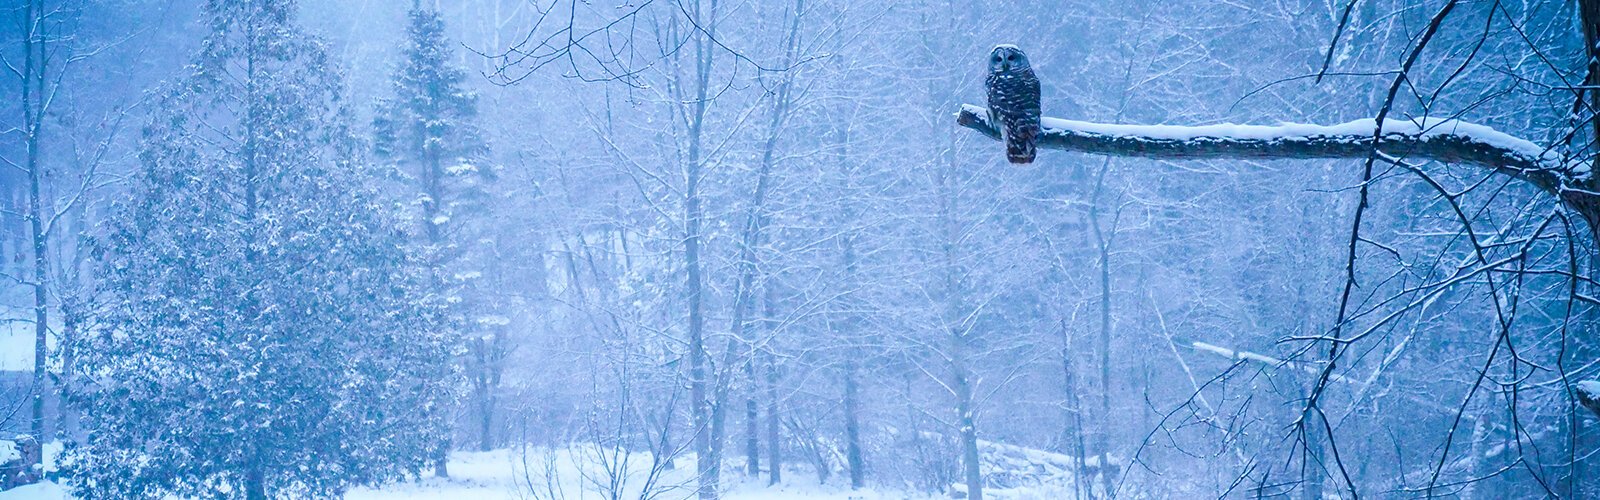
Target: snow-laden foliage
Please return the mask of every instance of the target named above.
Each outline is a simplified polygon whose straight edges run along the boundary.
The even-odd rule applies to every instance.
[[[482,213],[487,195],[484,183],[493,178],[493,171],[487,163],[486,147],[474,121],[477,116],[477,98],[465,85],[466,73],[456,65],[452,42],[445,37],[443,21],[436,10],[414,9],[408,13],[408,24],[400,63],[391,80],[392,94],[379,100],[374,121],[374,149],[380,159],[393,162],[390,174],[404,181],[417,197],[407,201],[417,222],[416,227],[431,245],[462,236],[455,219]]]
[[[408,11],[408,22],[399,65],[391,79],[392,94],[378,101],[373,126],[376,156],[391,163],[388,173],[400,197],[401,211],[414,232],[413,243],[425,264],[431,289],[446,297],[446,330],[464,340],[468,350],[462,361],[470,381],[471,402],[479,448],[486,450],[494,443],[490,427],[506,350],[505,310],[488,296],[494,285],[484,277],[491,260],[492,234],[486,220],[493,198],[489,188],[495,173],[487,157],[488,149],[475,123],[478,113],[476,95],[466,89],[466,72],[458,67],[439,12],[420,8]]]
[[[428,294],[416,265],[406,256],[404,235],[374,196],[340,97],[341,77],[320,43],[293,26],[293,2],[218,2],[206,6],[211,30],[189,76],[161,101],[162,110],[147,127],[131,198],[118,205],[105,240],[100,290],[105,299],[100,328],[75,346],[83,354],[74,370],[77,406],[86,410],[87,440],[71,453],[68,466],[76,492],[86,498],[150,498],[170,494],[200,497],[333,497],[350,486],[414,474],[444,432],[441,405],[451,399],[450,338],[439,331],[441,297]]]

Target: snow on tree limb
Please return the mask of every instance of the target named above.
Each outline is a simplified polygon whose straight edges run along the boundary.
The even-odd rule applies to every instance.
[[[1104,124],[1044,117],[1038,147],[1093,154],[1166,159],[1363,159],[1372,153],[1375,119],[1366,119],[1331,125],[1286,123],[1274,126],[1223,124],[1196,126]],[[1556,196],[1594,221],[1597,209],[1588,163],[1568,163],[1559,153],[1486,126],[1455,120],[1429,119],[1425,121],[1385,120],[1380,150],[1387,157],[1477,165],[1520,179]],[[989,122],[986,108],[964,104],[956,117],[959,124],[999,140],[999,130]]]
[[[1281,359],[1253,352],[1235,350],[1204,342],[1176,337],[1172,340],[1179,345],[1199,351],[1218,355],[1227,358],[1240,361],[1250,361],[1273,367],[1285,367],[1296,370],[1301,370],[1315,374],[1321,371],[1320,366]],[[1342,383],[1353,383],[1357,382],[1342,375],[1335,374],[1331,376],[1331,380]]]
[[[1594,380],[1586,380],[1574,384],[1576,395],[1581,405],[1600,416],[1600,381]]]

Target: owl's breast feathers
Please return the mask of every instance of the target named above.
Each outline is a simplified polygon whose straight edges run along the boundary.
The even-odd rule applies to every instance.
[[[992,118],[1015,120],[1023,120],[1037,122],[1040,112],[1040,83],[1031,69],[989,74],[986,81],[988,94],[988,102]]]

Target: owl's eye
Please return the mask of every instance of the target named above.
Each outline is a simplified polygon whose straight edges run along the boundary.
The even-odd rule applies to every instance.
[[[992,61],[995,62],[999,62],[1002,60],[1001,56],[997,55],[996,55],[992,57]]]
[[[1007,60],[1014,61],[1018,58],[1015,54],[1008,54],[1006,57]]]

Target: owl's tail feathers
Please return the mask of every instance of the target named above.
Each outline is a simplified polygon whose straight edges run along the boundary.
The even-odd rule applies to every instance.
[[[1037,150],[1035,142],[1031,139],[1017,140],[1022,138],[1018,137],[1016,138],[1008,138],[1006,145],[1006,152],[1008,161],[1013,164],[1029,164],[1035,159]]]
[[[1008,151],[1007,158],[1010,163],[1015,164],[1027,164],[1032,163],[1036,156],[1035,151],[1029,147],[1026,151]]]

